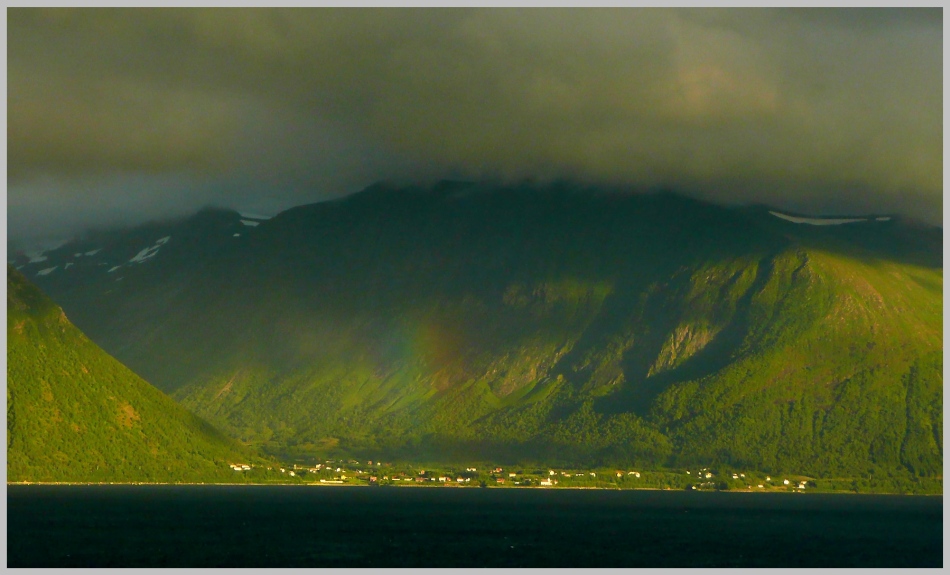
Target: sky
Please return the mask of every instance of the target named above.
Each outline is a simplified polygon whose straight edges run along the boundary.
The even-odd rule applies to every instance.
[[[7,9],[8,238],[64,236],[90,226],[108,226],[188,214],[209,203],[264,214],[352,193],[380,180],[424,183],[446,178],[506,181],[563,179],[637,189],[671,188],[696,197],[730,203],[762,203],[807,214],[895,213],[942,226],[942,9],[397,9],[49,9]]]

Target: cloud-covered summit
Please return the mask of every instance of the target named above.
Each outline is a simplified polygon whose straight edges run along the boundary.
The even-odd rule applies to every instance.
[[[942,222],[942,10],[820,9],[796,10],[760,9],[22,9],[8,9],[8,200],[11,235],[188,211],[208,201],[239,206],[286,206],[341,195],[381,179],[428,180],[447,176],[477,178],[563,178],[640,187],[667,186],[713,199],[761,202],[813,212],[893,212]]]

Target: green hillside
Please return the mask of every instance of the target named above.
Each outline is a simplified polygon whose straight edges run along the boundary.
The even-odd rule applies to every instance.
[[[256,456],[185,410],[101,350],[70,323],[63,311],[17,271],[8,267],[7,406],[7,481],[28,481],[235,481],[229,463],[247,463]]]
[[[110,277],[74,287],[63,274],[54,295],[102,345],[186,406],[236,437],[277,453],[312,455],[333,451],[357,455],[461,460],[466,458],[650,466],[730,466],[824,477],[939,477],[942,473],[942,231],[891,218],[833,226],[810,226],[781,220],[762,208],[726,208],[666,193],[643,195],[559,185],[502,187],[447,183],[429,189],[374,187],[343,200],[295,208],[262,223],[229,245],[201,260],[201,243],[175,248],[171,240],[164,260],[123,269],[122,282]]]

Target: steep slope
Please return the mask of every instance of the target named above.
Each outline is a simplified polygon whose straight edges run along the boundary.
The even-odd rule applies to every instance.
[[[65,314],[20,273],[8,266],[7,413],[7,481],[153,481],[232,480],[234,473],[227,464],[255,458],[249,451],[179,406],[170,398],[145,382],[95,345],[70,323]]]
[[[67,310],[129,365],[235,436],[280,451],[311,453],[338,447],[355,453],[672,464],[714,463],[826,474],[899,473],[938,474],[942,464],[942,278],[941,231],[874,217],[844,225],[814,226],[776,217],[765,208],[729,209],[665,193],[641,195],[560,186],[507,188],[446,182],[432,189],[374,187],[344,200],[291,209],[259,225],[247,238],[200,260],[192,273],[159,274],[150,262],[130,269],[123,281],[55,291]]]

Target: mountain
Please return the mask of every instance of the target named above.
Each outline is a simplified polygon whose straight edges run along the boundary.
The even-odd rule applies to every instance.
[[[233,480],[230,464],[259,458],[200,419],[191,414],[101,350],[70,323],[63,311],[16,270],[8,267],[7,302],[8,327],[7,352],[7,481],[210,481]]]
[[[89,335],[137,372],[232,435],[275,452],[309,454],[334,450],[377,456],[693,466],[711,464],[842,477],[875,475],[938,476],[942,473],[942,230],[885,215],[816,220],[759,206],[726,208],[669,193],[637,194],[560,184],[505,186],[444,182],[430,188],[376,186],[341,200],[297,207],[248,227],[237,212],[207,211],[192,218],[88,238],[47,253],[48,261],[23,265],[27,274],[61,266],[36,278]],[[100,261],[73,256],[101,247]]]

